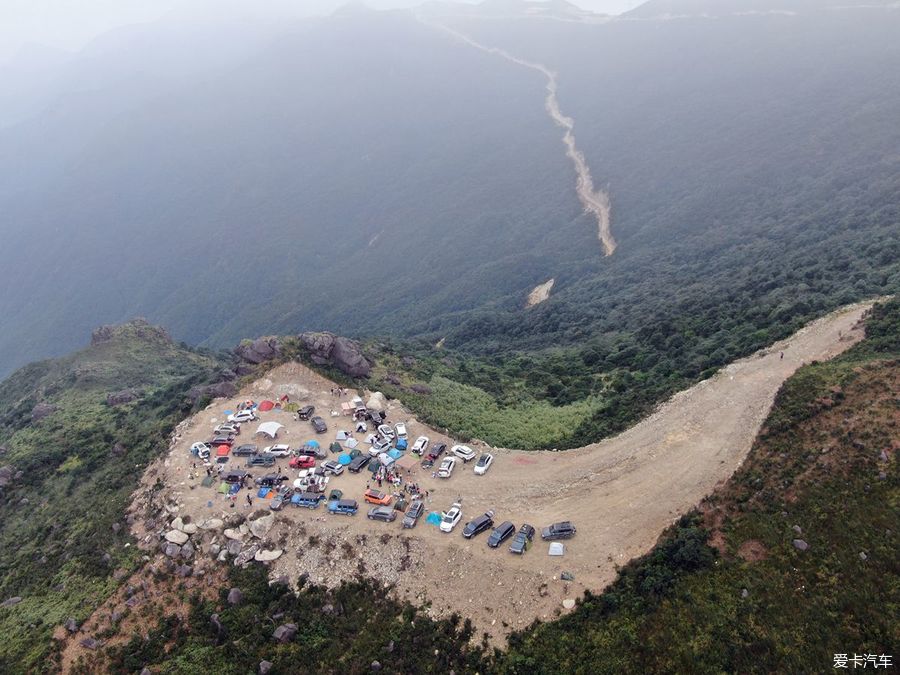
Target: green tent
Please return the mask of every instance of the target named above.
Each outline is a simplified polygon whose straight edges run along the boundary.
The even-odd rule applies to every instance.
[[[223,482],[218,486],[217,492],[223,494],[227,494],[229,490],[229,487],[227,483]]]
[[[333,442],[330,446],[330,451],[333,453],[341,453],[342,449],[341,445],[337,442]]]

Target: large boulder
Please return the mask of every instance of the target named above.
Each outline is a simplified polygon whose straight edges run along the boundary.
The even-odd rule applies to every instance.
[[[212,398],[229,398],[237,394],[238,390],[234,383],[226,381],[208,385],[192,387],[189,391],[188,396],[192,401],[196,401],[205,396]]]
[[[281,345],[278,337],[262,337],[252,341],[242,342],[235,350],[236,355],[241,359],[252,364],[259,364],[277,357],[281,355]]]
[[[292,640],[298,631],[297,625],[292,623],[279,626],[273,633],[273,637],[277,642],[286,643]]]
[[[46,403],[39,403],[32,408],[31,415],[32,421],[38,421],[48,416],[57,410],[57,406]]]
[[[372,364],[365,356],[358,342],[327,332],[308,332],[298,335],[300,342],[308,351],[312,361],[320,365],[330,365],[336,367],[342,372],[352,377],[368,377],[371,371]]]
[[[10,466],[6,466],[0,467],[0,487],[4,487],[13,481],[16,474],[16,470],[14,466]]]
[[[176,544],[180,545],[184,544],[189,540],[189,536],[183,532],[173,529],[166,533],[165,537],[166,541]]]
[[[251,535],[257,538],[264,538],[269,532],[274,524],[274,515],[268,515],[259,518],[251,522],[249,526]]]

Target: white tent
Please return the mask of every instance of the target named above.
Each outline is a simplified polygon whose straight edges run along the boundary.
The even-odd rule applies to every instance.
[[[277,422],[270,421],[260,424],[255,434],[263,434],[272,439],[276,438],[280,430],[281,430],[285,427]]]
[[[382,465],[387,467],[394,463],[395,460],[386,453],[382,453],[377,456],[379,460]]]
[[[565,549],[563,542],[552,542],[549,547],[549,551],[548,552],[550,556],[563,556]]]
[[[368,428],[366,422],[364,421],[358,421],[356,425],[356,432],[363,433],[367,432]]]
[[[349,436],[347,432],[346,432],[342,430],[337,432],[336,436],[336,440],[338,441],[342,441],[346,440]]]
[[[356,439],[352,438],[348,438],[344,443],[344,447],[350,449],[355,449],[359,444],[359,443]]]

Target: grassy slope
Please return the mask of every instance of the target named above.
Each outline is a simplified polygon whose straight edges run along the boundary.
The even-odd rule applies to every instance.
[[[508,653],[500,655],[497,670],[508,672],[627,672],[639,667],[644,672],[805,672],[830,670],[834,652],[894,654],[900,639],[896,618],[900,613],[900,568],[896,555],[900,518],[898,514],[897,424],[900,419],[900,302],[877,307],[867,328],[867,340],[832,362],[807,365],[783,386],[765,429],[745,463],[726,486],[701,505],[700,512],[674,526],[648,556],[627,566],[613,586],[601,596],[590,597],[571,615],[555,623],[539,625],[514,636]],[[791,544],[796,537],[808,541],[809,549],[801,552]]]
[[[161,335],[138,325],[126,324],[109,340],[62,359],[34,364],[14,373],[0,388],[0,445],[7,448],[0,465],[11,465],[24,474],[0,492],[0,600],[19,595],[23,602],[0,610],[0,672],[18,672],[48,669],[52,629],[70,617],[81,620],[118,585],[111,575],[116,568],[132,569],[138,562],[136,549],[123,547],[129,540],[122,518],[128,498],[146,464],[167,446],[167,435],[174,424],[191,409],[184,396],[191,384],[208,381],[221,363],[171,343]],[[106,405],[106,394],[131,387],[143,391],[138,401],[115,407]],[[31,422],[31,410],[38,401],[53,404],[58,410],[38,422]],[[122,527],[117,535],[111,528],[117,521]],[[121,444],[121,452],[111,452],[116,443]]]

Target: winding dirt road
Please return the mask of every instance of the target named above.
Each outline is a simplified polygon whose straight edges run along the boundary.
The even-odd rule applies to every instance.
[[[443,31],[460,41],[486,53],[499,56],[515,64],[541,73],[546,79],[546,90],[545,109],[555,124],[564,130],[563,142],[566,147],[566,155],[573,163],[576,173],[576,192],[585,210],[594,216],[598,224],[598,236],[606,256],[613,255],[617,245],[611,230],[611,209],[608,191],[595,188],[590,170],[583,152],[577,148],[574,132],[574,119],[562,113],[557,96],[558,85],[556,73],[542,64],[517,57],[502,49],[481,44],[468,36],[445,25],[417,17],[421,23]]]
[[[650,550],[663,529],[729,478],[746,457],[782,383],[803,363],[831,358],[856,343],[864,334],[857,323],[872,303],[850,306],[812,323],[781,343],[731,365],[712,378],[674,396],[653,415],[616,437],[572,451],[558,452],[491,449],[497,459],[486,476],[475,476],[471,465],[460,465],[449,480],[434,479],[429,471],[417,467],[408,478],[429,491],[428,510],[444,510],[461,497],[465,522],[491,508],[497,520],[541,527],[558,520],[571,519],[579,530],[562,557],[547,557],[547,544],[539,541],[522,557],[486,547],[486,534],[467,541],[457,531],[448,535],[423,522],[413,530],[367,520],[362,513],[353,518],[325,516],[323,510],[287,509],[280,512],[269,543],[286,551],[272,566],[272,574],[309,575],[314,582],[331,585],[366,574],[395,587],[396,592],[438,616],[460,611],[500,644],[511,630],[522,628],[536,618],[551,618],[562,612],[562,600],[579,597],[587,588],[597,593],[615,578],[616,567]],[[298,363],[278,367],[230,400],[219,400],[183,425],[169,455],[153,465],[144,478],[149,487],[159,476],[167,486],[162,498],[196,520],[233,515],[227,500],[190,478],[190,443],[206,438],[213,424],[238,401],[290,394],[294,400],[313,403],[329,420],[328,443],[337,429],[350,430],[349,417],[327,417],[327,410],[340,406],[329,391],[336,385]],[[423,433],[433,442],[453,440],[419,422],[397,401],[388,402],[390,421],[406,420],[411,439]],[[275,411],[261,415],[286,425],[284,441],[296,446],[312,436],[308,423]],[[370,475],[365,472],[335,477],[331,486],[360,501]],[[562,571],[573,573],[575,581],[561,581]],[[138,524],[135,534],[147,534]]]

